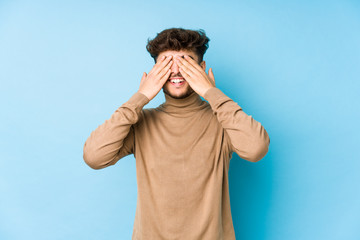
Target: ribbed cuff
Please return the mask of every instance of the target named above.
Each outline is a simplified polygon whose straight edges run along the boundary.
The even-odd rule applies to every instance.
[[[207,90],[204,95],[205,100],[207,100],[212,107],[212,108],[214,107],[225,100],[229,99],[229,97],[224,94],[221,90],[215,87],[214,87]]]
[[[140,110],[150,101],[145,95],[139,92],[137,92],[131,96],[130,99],[123,105],[128,105],[133,106],[136,108],[134,109]]]

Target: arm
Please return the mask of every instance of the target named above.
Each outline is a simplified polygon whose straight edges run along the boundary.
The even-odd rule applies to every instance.
[[[114,114],[94,131],[91,134],[84,144],[83,157],[86,163],[91,167],[95,169],[100,169],[114,164],[121,158],[132,153],[133,153],[134,141],[134,133],[133,126],[139,119],[142,108],[152,99],[156,96],[168,78],[171,72],[172,57],[164,57],[157,62],[149,73],[149,74],[144,73],[141,80],[139,90],[129,100],[116,110]]]
[[[93,169],[100,169],[114,164],[121,158],[132,153],[133,153],[134,139],[134,134],[132,126],[134,124],[138,121],[142,109],[149,101],[147,97],[144,94],[137,92],[125,103],[114,112],[110,119],[107,120],[95,130],[91,134],[85,142],[83,150],[83,157],[85,162]]]
[[[225,140],[230,146],[231,151],[237,153],[242,158],[249,161],[254,162],[261,160],[266,155],[270,141],[268,134],[262,125],[244,112],[238,104],[225,95],[222,91],[215,87],[213,87],[206,91],[204,98],[208,101],[215,115],[227,134]]]
[[[215,87],[215,80],[211,67],[207,75],[205,71],[206,66],[204,61],[200,65],[188,56],[184,56],[184,59],[178,57],[176,60],[180,67],[180,71],[193,89],[206,100],[208,101],[219,122],[225,130],[225,143],[228,143],[231,151],[237,153],[242,158],[249,161],[254,162],[261,160],[266,155],[270,141],[268,134],[262,125],[250,116],[243,112],[240,106]]]

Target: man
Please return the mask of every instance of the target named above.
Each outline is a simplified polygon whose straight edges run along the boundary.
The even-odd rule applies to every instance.
[[[178,28],[163,30],[152,40],[148,42],[147,49],[156,62],[151,72],[143,74],[138,92],[114,112],[112,116],[91,133],[84,146],[84,160],[91,168],[98,169],[115,164],[120,158],[133,153],[136,161],[138,192],[137,204],[132,239],[141,240],[179,239],[184,240],[231,240],[235,238],[230,206],[228,179],[229,164],[232,153],[236,152],[241,158],[253,162],[259,161],[266,155],[270,141],[268,134],[261,124],[242,111],[241,107],[215,86],[214,75],[211,68],[206,74],[206,65],[203,56],[207,49],[209,40],[203,31],[195,31]],[[142,109],[146,104],[157,95],[162,88],[166,101],[155,109]],[[207,100],[202,101],[200,96]]]

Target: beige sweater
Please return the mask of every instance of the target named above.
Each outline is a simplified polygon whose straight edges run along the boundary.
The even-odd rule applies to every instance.
[[[228,176],[229,164],[232,152],[236,152],[243,159],[254,162],[260,160],[266,155],[270,141],[268,134],[261,124],[242,111],[242,108],[216,87],[207,90],[204,98],[209,102],[202,101],[200,97],[195,93],[184,99],[175,99],[165,94],[166,102],[155,109],[142,109],[150,101],[146,96],[138,92],[114,112],[112,116],[91,133],[84,146],[84,160],[91,168],[98,169],[115,164],[121,158],[130,154],[134,154],[136,162],[138,192],[137,203],[132,240],[234,240],[235,236],[231,214],[229,193]]]

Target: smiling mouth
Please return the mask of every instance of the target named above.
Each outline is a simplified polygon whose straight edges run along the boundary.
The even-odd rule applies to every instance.
[[[179,86],[184,84],[185,83],[185,79],[180,77],[175,77],[177,78],[171,78],[168,80],[172,85]]]
[[[172,83],[180,83],[185,81],[185,79],[183,78],[177,77],[179,78],[171,78],[168,80]]]

